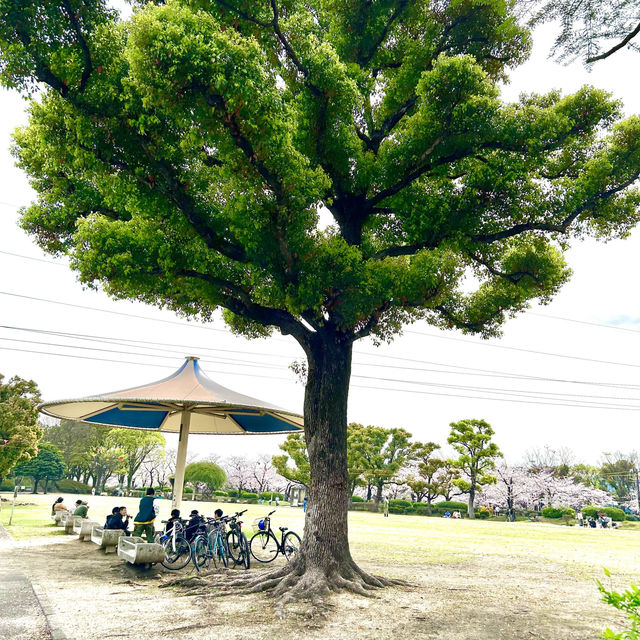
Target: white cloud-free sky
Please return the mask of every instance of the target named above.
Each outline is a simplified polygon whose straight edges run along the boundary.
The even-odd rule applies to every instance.
[[[503,339],[484,341],[415,324],[390,345],[357,344],[348,419],[362,423],[406,428],[418,439],[446,443],[450,422],[469,417],[486,419],[496,430],[495,438],[509,462],[519,462],[526,450],[543,446],[572,448],[580,460],[596,462],[603,451],[636,450],[640,413],[640,296],[636,280],[640,271],[640,230],[627,239],[602,244],[591,241],[576,243],[567,256],[575,275],[550,306],[534,308],[506,325]],[[45,399],[68,398],[123,388],[162,378],[181,365],[183,355],[200,355],[205,372],[223,385],[301,412],[303,389],[287,366],[302,353],[293,340],[279,337],[254,342],[231,336],[219,320],[208,326],[186,322],[170,313],[135,303],[111,301],[104,293],[83,290],[64,261],[45,256],[17,226],[18,208],[34,198],[24,174],[14,166],[9,150],[12,130],[26,122],[25,103],[17,94],[2,90],[0,99],[0,374],[36,379]],[[624,51],[586,71],[579,62],[564,68],[547,58],[554,31],[553,25],[537,30],[531,60],[511,73],[511,82],[502,90],[505,100],[515,100],[520,92],[544,92],[557,88],[568,94],[586,83],[605,89],[623,101],[627,115],[640,113],[640,89],[635,81],[640,55]],[[276,453],[282,436],[233,437],[191,436],[190,452],[199,455]],[[83,340],[19,330],[15,328],[94,336]],[[531,377],[518,380],[505,374]]]

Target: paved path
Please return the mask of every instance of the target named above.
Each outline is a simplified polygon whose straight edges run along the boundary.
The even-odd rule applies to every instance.
[[[47,622],[39,602],[35,594],[30,580],[23,574],[18,572],[5,570],[0,573],[0,603],[2,603],[2,614],[0,618],[0,640],[49,640],[51,636],[48,630]]]

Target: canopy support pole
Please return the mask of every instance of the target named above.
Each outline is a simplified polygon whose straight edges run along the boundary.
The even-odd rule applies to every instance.
[[[190,426],[191,412],[183,409],[182,413],[178,447],[173,491],[172,508],[179,509],[181,505],[184,483],[184,477],[188,440]]]

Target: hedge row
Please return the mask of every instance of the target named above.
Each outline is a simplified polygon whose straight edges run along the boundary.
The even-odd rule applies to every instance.
[[[627,517],[623,510],[619,508],[615,507],[586,507],[582,509],[582,513],[584,517],[590,517],[597,518],[599,512],[603,512],[614,521],[620,522],[625,520]]]

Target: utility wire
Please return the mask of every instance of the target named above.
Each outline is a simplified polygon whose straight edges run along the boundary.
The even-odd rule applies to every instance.
[[[490,347],[553,357],[570,359],[617,366],[640,368],[639,364],[610,361],[550,352],[545,352],[503,345],[484,343],[479,343],[459,338],[415,331],[407,330],[406,333],[432,338],[457,341],[470,345]],[[8,292],[0,291],[0,295],[4,295],[31,300],[94,311],[157,322],[225,333],[226,330],[183,322],[168,320],[109,310],[102,309],[47,299]],[[272,339],[285,340],[276,337]]]
[[[541,398],[529,401],[518,400],[499,390],[488,390],[495,394],[507,395],[507,398],[494,398],[475,395],[474,396],[422,391],[363,385],[351,385],[361,388],[380,389],[388,392],[392,391],[423,393],[430,395],[448,396],[489,400],[545,405],[620,410],[640,410],[640,406],[618,405],[600,402],[594,403],[581,400],[571,403],[570,401],[562,402],[566,398]],[[145,363],[101,358],[71,354],[64,354],[6,347],[0,347],[4,350],[39,354],[60,357],[68,357],[94,361],[103,361],[121,364],[130,364],[144,366],[158,366],[166,368],[171,366],[154,363]],[[424,383],[430,386],[467,390],[476,393],[482,393],[484,389],[480,388],[458,387],[454,385],[439,385],[435,383]],[[251,375],[256,377],[292,381],[288,378],[268,375],[252,374]],[[246,376],[248,374],[214,370],[215,373]],[[511,395],[518,395],[522,397],[537,397],[524,394],[516,393]],[[392,379],[380,379],[384,381],[396,381]],[[396,382],[407,383],[404,379]],[[554,402],[547,401],[552,399]]]

